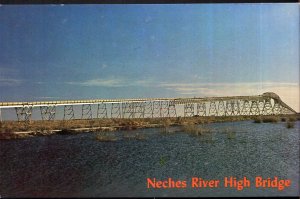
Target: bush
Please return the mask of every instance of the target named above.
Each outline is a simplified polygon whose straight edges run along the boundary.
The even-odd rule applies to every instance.
[[[228,134],[227,135],[227,138],[230,139],[234,139],[236,137],[236,133],[233,129],[229,128],[225,128],[224,133]]]
[[[295,122],[290,122],[290,121],[286,123],[286,127],[289,128],[294,128],[295,124]]]
[[[96,139],[97,141],[106,142],[113,142],[118,140],[116,136],[115,138],[115,135],[111,133],[99,133],[96,135]]]
[[[183,126],[182,129],[183,131],[192,134],[190,135],[199,136],[204,135],[206,133],[210,133],[210,129],[205,128],[197,126],[198,125],[192,124],[187,124]]]
[[[262,123],[261,118],[255,118],[254,121],[254,123],[261,123],[261,121]]]
[[[293,117],[289,117],[288,121],[293,122],[295,122],[297,120]]]
[[[277,123],[278,122],[278,118],[276,117],[265,117],[265,119],[264,117],[262,121],[265,123]]]

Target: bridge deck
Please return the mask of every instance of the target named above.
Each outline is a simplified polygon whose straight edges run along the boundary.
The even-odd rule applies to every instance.
[[[0,108],[10,108],[26,106],[41,106],[58,105],[56,106],[62,105],[60,106],[67,105],[76,105],[89,104],[110,103],[116,103],[137,102],[158,101],[174,101],[175,104],[195,103],[200,102],[210,101],[229,100],[262,100],[267,97],[265,97],[261,95],[258,95],[254,96],[238,96],[216,97],[205,97],[199,98],[193,97],[195,98],[144,98],[122,99],[103,99],[81,100],[70,100],[48,101],[38,101],[16,102],[0,102]]]

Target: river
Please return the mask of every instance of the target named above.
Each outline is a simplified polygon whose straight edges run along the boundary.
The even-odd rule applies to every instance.
[[[203,125],[211,132],[201,136],[193,136],[180,130],[178,126],[170,128],[175,133],[163,134],[159,128],[140,129],[130,132],[118,131],[113,133],[120,140],[113,142],[100,142],[95,139],[95,133],[85,133],[74,135],[58,135],[35,137],[16,140],[0,140],[0,197],[85,197],[124,196],[225,196],[299,196],[299,137],[300,121],[296,122],[294,128],[287,129],[284,122],[274,123],[261,123],[257,124],[250,121],[241,122],[213,123]],[[190,182],[192,177],[207,179],[218,179],[222,182],[224,178],[230,176],[240,179],[245,176],[250,180],[251,186],[238,191],[237,189],[222,186],[215,188],[192,188]],[[258,188],[254,186],[254,179],[258,176],[285,179],[291,180],[291,185],[280,191],[275,188]],[[176,180],[187,181],[187,188],[147,188],[147,178],[161,180],[171,179]],[[137,132],[145,136],[146,140],[127,139],[122,135]],[[229,136],[228,129],[233,133]]]

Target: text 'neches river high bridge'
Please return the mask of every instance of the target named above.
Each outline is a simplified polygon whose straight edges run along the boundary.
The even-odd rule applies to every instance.
[[[55,120],[56,118],[57,109],[63,109],[63,120],[80,119],[124,118],[149,118],[172,117],[177,117],[177,110],[180,105],[183,108],[183,117],[204,116],[229,116],[252,115],[268,115],[291,114],[297,113],[293,109],[283,102],[277,94],[270,92],[268,92],[261,95],[249,96],[238,96],[191,98],[156,98],[134,99],[106,99],[84,100],[47,101],[25,102],[0,102],[0,119],[1,117],[1,109],[15,109],[18,121],[32,121],[33,109],[39,109],[40,114],[39,118],[43,120]],[[75,106],[80,106],[80,110],[79,117],[75,118]]]

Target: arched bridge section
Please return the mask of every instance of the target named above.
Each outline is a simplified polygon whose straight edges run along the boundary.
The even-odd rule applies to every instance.
[[[82,119],[121,118],[149,118],[172,117],[177,117],[178,108],[181,107],[184,117],[203,116],[229,116],[252,115],[268,115],[291,114],[297,113],[293,109],[283,102],[277,94],[270,92],[268,92],[261,95],[249,96],[236,96],[192,98],[157,98],[135,99],[106,99],[84,100],[47,101],[25,102],[0,102],[0,116],[1,114],[1,110],[7,108],[15,109],[18,121],[30,121],[32,118],[33,109],[39,109],[42,120],[55,120],[58,106],[59,107],[63,108],[63,120]],[[80,118],[76,118],[75,115],[74,106],[80,106]],[[93,111],[96,112],[96,116],[93,116]]]

